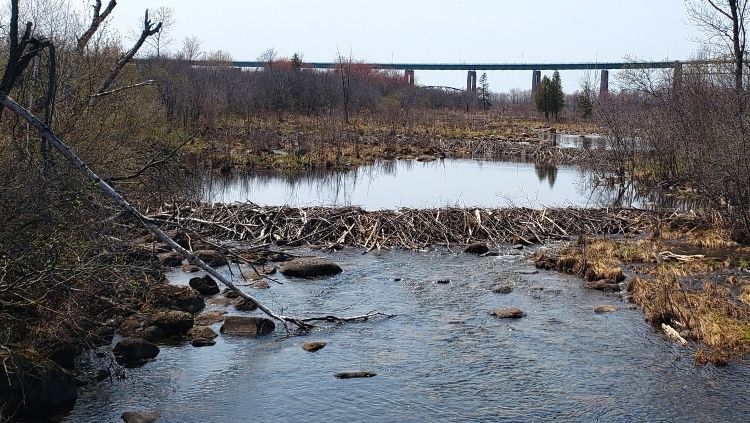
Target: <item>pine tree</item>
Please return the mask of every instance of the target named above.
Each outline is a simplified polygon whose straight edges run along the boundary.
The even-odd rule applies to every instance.
[[[298,53],[294,53],[291,59],[290,63],[291,67],[293,70],[297,70],[301,69],[302,65],[302,60]]]
[[[538,111],[544,113],[547,120],[552,110],[551,107],[552,102],[551,101],[552,83],[550,79],[545,75],[542,79],[538,85],[534,100]]]
[[[489,109],[491,107],[489,86],[488,79],[486,72],[481,75],[479,81],[480,89],[479,96],[479,100],[482,105],[484,109]]]
[[[558,71],[554,71],[551,83],[551,93],[550,91],[551,98],[550,100],[551,104],[551,112],[557,117],[559,113],[563,110],[565,104],[564,93],[563,93],[560,75]]]
[[[590,82],[586,81],[581,84],[581,91],[578,96],[577,102],[576,109],[578,113],[582,118],[586,119],[590,118],[593,114],[592,92]]]

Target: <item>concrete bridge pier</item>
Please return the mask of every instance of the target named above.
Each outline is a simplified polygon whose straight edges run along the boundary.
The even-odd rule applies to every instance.
[[[477,91],[477,82],[476,71],[472,70],[470,70],[467,74],[467,86],[466,90],[467,92],[476,93]]]
[[[409,85],[415,85],[414,69],[406,69],[404,72],[404,76],[405,82]]]
[[[534,98],[541,80],[541,71],[537,70],[534,70],[532,74],[532,78],[531,97],[532,103],[534,102]]]
[[[683,74],[683,69],[681,61],[675,61],[673,71],[673,90],[676,91],[680,88],[682,84]]]
[[[606,69],[601,71],[600,78],[600,97],[604,97],[608,96],[609,92],[609,70],[606,70]]]

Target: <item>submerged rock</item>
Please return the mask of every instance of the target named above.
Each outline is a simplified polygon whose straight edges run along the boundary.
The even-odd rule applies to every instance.
[[[585,282],[583,286],[588,289],[592,289],[602,291],[618,292],[622,290],[621,289],[620,285],[613,280],[599,280],[593,281]]]
[[[611,313],[617,311],[617,307],[616,307],[612,305],[600,305],[594,308],[594,312],[599,314],[606,313]]]
[[[377,375],[375,372],[367,371],[357,371],[355,372],[340,372],[335,374],[334,376],[339,379],[362,378],[366,378],[373,377]]]
[[[317,341],[319,342],[306,342],[302,344],[303,351],[304,350],[308,352],[314,352],[319,350],[325,347],[328,344],[325,342],[321,342]]]
[[[133,365],[142,363],[157,356],[160,352],[158,347],[152,343],[141,338],[132,337],[130,338],[126,338],[118,342],[114,348],[113,352],[118,357],[118,362],[122,362]]]
[[[167,252],[156,255],[163,266],[170,267],[176,267],[181,266],[183,261],[183,257],[179,254],[175,252]]]
[[[159,328],[167,335],[180,335],[184,334],[193,327],[194,323],[193,316],[189,313],[176,310],[170,310],[154,313],[149,319],[150,324]]]
[[[264,280],[260,280],[253,283],[250,286],[255,289],[268,289],[270,288],[269,284],[265,281]]]
[[[189,273],[193,273],[198,272],[201,270],[199,267],[192,264],[184,264],[181,269],[182,269],[183,272]]]
[[[251,311],[257,309],[257,305],[254,301],[246,299],[247,298],[240,298],[236,300],[235,299],[234,305],[235,309],[239,311]]]
[[[136,333],[135,336],[150,342],[156,342],[164,338],[166,334],[162,329],[156,326],[149,326]]]
[[[515,307],[511,307],[507,308],[498,308],[492,311],[490,314],[496,317],[501,318],[511,318],[515,319],[524,317],[525,313],[521,310]]]
[[[192,339],[206,339],[210,340],[216,338],[218,335],[213,329],[207,326],[194,326],[187,332],[187,336]]]
[[[476,243],[471,244],[465,248],[464,253],[471,254],[480,255],[485,254],[489,252],[489,248],[488,247],[485,243],[478,242]]]
[[[191,313],[195,313],[201,310],[205,307],[205,302],[202,296],[196,291],[189,287],[170,285],[166,284],[152,288],[147,295],[146,300],[146,307],[152,309],[166,309],[179,310]]]
[[[214,295],[220,292],[218,285],[214,279],[209,275],[204,275],[206,276],[200,277],[191,278],[189,282],[190,287],[196,290],[202,295]]]
[[[300,277],[304,278],[334,275],[342,272],[341,267],[329,259],[316,257],[301,257],[290,260],[281,267],[281,273],[286,276]]]
[[[160,417],[160,413],[156,411],[130,411],[122,414],[121,416],[122,420],[126,423],[152,423],[157,421]]]
[[[512,292],[513,290],[512,286],[508,285],[496,285],[492,287],[492,292],[495,293],[504,294],[508,294]]]
[[[198,339],[193,339],[190,344],[194,347],[202,347],[213,346],[217,343],[215,341],[211,339],[197,338]]]
[[[222,254],[215,250],[196,250],[193,254],[210,266],[213,267],[223,266],[228,264],[227,260]]]
[[[244,336],[263,336],[272,333],[275,328],[275,323],[270,319],[259,317],[228,316],[225,319],[220,329],[220,332],[227,335]]]
[[[227,312],[222,310],[218,310],[212,311],[205,312],[199,315],[194,317],[194,325],[210,325],[221,322],[223,321]]]

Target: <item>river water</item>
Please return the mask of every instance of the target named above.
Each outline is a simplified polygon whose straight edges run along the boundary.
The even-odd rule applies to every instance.
[[[365,255],[353,248],[325,255],[341,264],[345,272],[331,278],[304,280],[275,276],[283,285],[271,282],[271,289],[252,292],[263,301],[292,315],[325,314],[354,315],[377,309],[397,316],[368,322],[322,327],[305,336],[290,336],[278,328],[271,336],[253,339],[219,336],[215,347],[163,346],[156,360],[139,368],[127,370],[127,378],[84,389],[66,422],[116,422],[123,411],[157,409],[165,422],[385,422],[608,421],[747,421],[750,405],[745,399],[750,373],[746,365],[732,364],[724,368],[697,367],[692,360],[693,349],[676,346],[644,322],[641,310],[632,310],[617,295],[582,289],[580,280],[553,272],[534,273],[533,265],[524,257],[503,246],[499,257],[476,257],[442,249],[424,252],[372,252]],[[502,321],[487,314],[495,307],[517,306],[528,314],[520,320]],[[365,379],[338,380],[332,375],[338,371],[376,371],[377,376]],[[304,341],[325,341],[329,345],[315,353],[304,352],[300,346]],[[620,310],[610,314],[595,314],[592,309],[599,304],[615,304]],[[168,276],[173,283],[183,284],[194,275],[176,271]],[[512,284],[513,292],[506,295],[491,292],[494,284]],[[295,250],[299,253],[321,255],[319,251]],[[451,279],[449,284],[435,284],[437,279]],[[235,314],[260,315],[256,312],[231,312]]]

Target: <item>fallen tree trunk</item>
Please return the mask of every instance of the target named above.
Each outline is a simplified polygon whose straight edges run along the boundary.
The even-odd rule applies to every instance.
[[[61,153],[63,157],[100,188],[103,193],[150,231],[159,240],[167,244],[190,263],[202,269],[238,294],[238,296],[253,302],[268,316],[282,322],[288,331],[288,323],[293,325],[302,330],[307,330],[313,327],[312,321],[321,320],[342,322],[347,321],[360,321],[376,316],[391,316],[386,314],[374,311],[363,315],[348,317],[338,317],[332,316],[301,318],[276,313],[257,299],[243,291],[230,280],[189,251],[182,247],[160,229],[153,220],[145,216],[123,198],[115,189],[102,179],[60,139],[54,134],[48,126],[29,111],[22,107],[7,95],[1,95],[0,103],[25,120],[39,132],[43,139]]]

